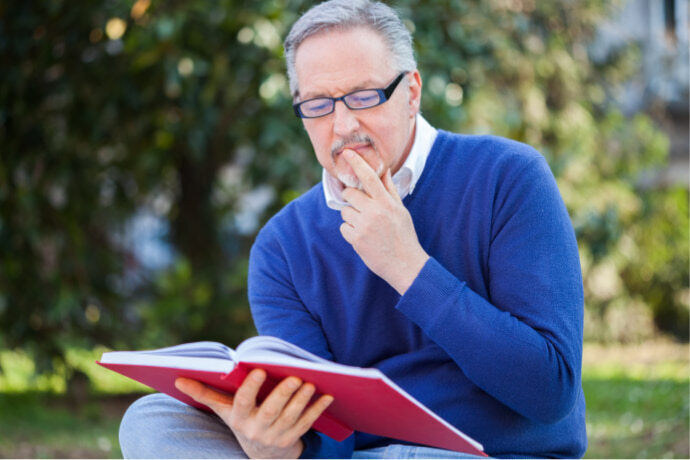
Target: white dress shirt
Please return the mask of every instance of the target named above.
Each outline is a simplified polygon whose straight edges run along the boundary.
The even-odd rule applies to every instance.
[[[436,137],[437,131],[418,112],[416,119],[415,139],[409,155],[400,169],[392,178],[399,194],[402,200],[408,195],[412,194],[416,184],[423,171],[427,159]],[[329,208],[339,211],[348,205],[342,198],[342,191],[345,189],[342,183],[323,169],[322,178],[323,186],[326,202]]]

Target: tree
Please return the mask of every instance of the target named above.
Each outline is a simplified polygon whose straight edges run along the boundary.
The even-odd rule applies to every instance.
[[[119,2],[108,0],[45,1],[13,2],[0,6],[0,174],[0,346],[33,348],[37,357],[59,356],[67,345],[101,343],[116,347],[157,346],[180,340],[217,339],[233,344],[253,333],[246,300],[247,253],[259,223],[320,179],[319,170],[299,121],[291,114],[280,41],[292,23],[313,2],[280,0],[256,2],[234,0],[170,2],[142,0]],[[470,133],[490,132],[531,143],[548,158],[573,219],[581,249],[588,308],[603,318],[614,305],[635,303],[655,311],[658,326],[687,338],[687,301],[679,295],[688,283],[687,190],[641,190],[636,186],[639,172],[663,165],[669,144],[644,114],[627,120],[607,101],[607,84],[623,80],[635,68],[635,50],[625,51],[606,64],[592,64],[586,47],[598,22],[608,13],[606,1],[548,2],[502,0],[423,3],[409,0],[396,3],[413,32],[424,83],[423,114],[438,127]],[[142,212],[163,221],[173,263],[151,271],[132,251],[130,224]]]

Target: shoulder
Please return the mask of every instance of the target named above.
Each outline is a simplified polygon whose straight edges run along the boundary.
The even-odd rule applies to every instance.
[[[328,208],[325,202],[322,184],[318,183],[306,192],[286,205],[266,222],[258,234],[255,241],[255,246],[260,243],[266,243],[270,241],[281,241],[294,243],[298,240],[302,240],[309,237],[311,233],[318,231],[321,226],[333,219],[339,217],[339,213]]]
[[[534,148],[521,142],[497,136],[485,135],[469,135],[457,134],[440,130],[432,150],[436,173],[443,171],[447,174],[452,174],[465,181],[470,182],[478,181],[486,185],[500,183],[504,183],[512,178],[518,178],[526,171],[536,171],[550,175],[550,170],[543,156]]]
[[[463,135],[440,130],[433,149],[442,152],[446,155],[457,155],[473,161],[481,161],[485,163],[514,163],[521,164],[543,159],[542,155],[534,148],[524,143],[506,138],[492,135]]]

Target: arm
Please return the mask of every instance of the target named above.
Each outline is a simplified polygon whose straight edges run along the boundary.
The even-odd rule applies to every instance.
[[[326,359],[334,360],[319,323],[305,307],[296,291],[291,278],[290,263],[286,258],[278,236],[279,230],[269,224],[259,233],[250,253],[248,288],[250,305],[253,319],[259,334],[282,338]],[[341,443],[313,430],[309,430],[301,439],[304,445],[303,458],[350,458],[354,448],[354,435]],[[292,263],[300,263],[303,261],[292,261]]]
[[[313,384],[304,383],[295,377],[285,378],[261,404],[257,404],[257,394],[266,377],[262,370],[253,370],[232,397],[189,379],[178,379],[175,386],[195,400],[210,407],[226,424],[232,431],[245,452],[252,458],[346,458],[352,454],[354,437],[340,443],[310,429],[314,422],[328,406],[332,400],[331,396],[325,395],[309,405],[315,390]],[[302,305],[291,281],[289,267],[280,246],[279,238],[268,228],[261,231],[250,254],[249,283],[249,297],[255,323],[260,334],[276,336],[298,345],[327,359],[332,359],[322,332],[318,324]]]
[[[447,270],[434,258],[427,259],[407,289],[401,292],[385,269],[377,272],[402,294],[397,308],[424,330],[425,334],[441,346],[475,384],[509,407],[526,417],[546,423],[555,422],[569,413],[579,392],[582,337],[582,286],[577,247],[570,222],[550,171],[543,159],[533,159],[509,177],[504,178],[497,191],[492,212],[492,230],[487,269],[487,293],[482,297]],[[371,192],[347,191],[355,210],[343,212],[345,224],[364,228],[360,223],[381,195],[380,190]],[[375,242],[376,234],[369,233],[360,239],[369,245],[364,246],[344,232],[345,237],[371,269],[386,266],[376,248],[385,247],[384,242]],[[372,175],[353,157],[353,170],[366,177]],[[407,263],[394,262],[390,265],[405,267]],[[380,185],[391,193],[384,180]]]

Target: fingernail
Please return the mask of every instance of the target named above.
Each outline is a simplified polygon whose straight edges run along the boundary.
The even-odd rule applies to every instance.
[[[261,382],[264,380],[264,376],[263,372],[253,372],[252,375],[252,379],[256,382]]]
[[[334,401],[334,397],[333,397],[329,395],[325,395],[323,401],[324,401],[323,403],[325,407],[327,407]]]
[[[297,389],[301,384],[301,381],[298,379],[290,378],[286,383],[288,389],[293,390]]]
[[[306,395],[311,396],[315,391],[315,387],[311,384],[308,383],[303,386],[301,391]]]

